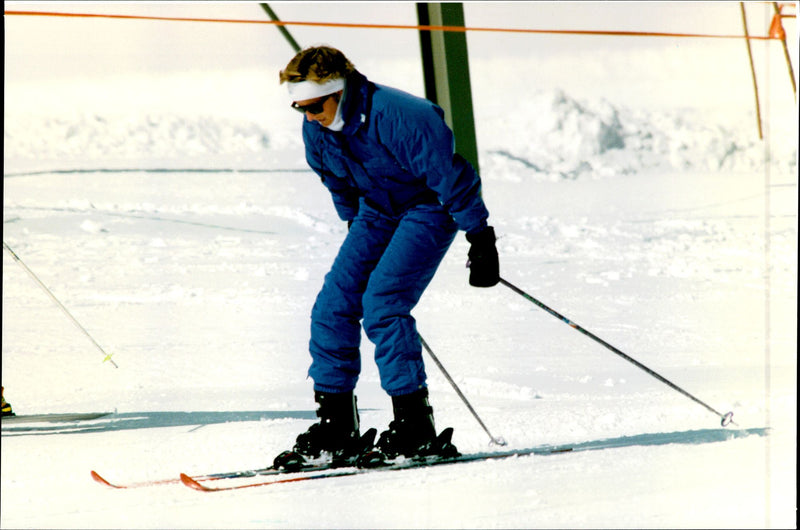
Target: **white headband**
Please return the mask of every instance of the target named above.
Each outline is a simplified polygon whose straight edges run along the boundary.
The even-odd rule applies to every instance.
[[[314,99],[334,93],[344,89],[345,85],[345,78],[335,78],[322,83],[318,83],[313,81],[289,82],[287,84],[289,94],[293,101],[302,101]]]

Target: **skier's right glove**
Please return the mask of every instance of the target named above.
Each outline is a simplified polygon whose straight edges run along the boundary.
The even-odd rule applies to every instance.
[[[491,287],[495,285],[499,282],[499,261],[498,254],[495,243],[496,239],[493,227],[489,226],[482,230],[475,233],[468,233],[466,237],[471,246],[467,256],[469,260],[467,265],[470,269],[469,282],[471,286],[478,287]]]

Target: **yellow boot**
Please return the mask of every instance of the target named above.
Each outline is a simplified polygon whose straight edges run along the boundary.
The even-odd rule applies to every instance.
[[[4,388],[0,386],[0,398],[2,398],[2,417],[9,416],[13,416],[15,415],[12,410],[11,406],[5,399],[3,394],[4,392]]]

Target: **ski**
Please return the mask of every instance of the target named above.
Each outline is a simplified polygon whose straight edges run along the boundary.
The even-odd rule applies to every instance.
[[[213,487],[203,484],[198,480],[185,474],[180,474],[180,481],[186,486],[201,492],[211,492],[228,491],[305,481],[354,476],[375,472],[408,470],[424,467],[515,458],[536,455],[550,455],[571,452],[574,448],[567,446],[558,447],[540,448],[490,453],[478,453],[446,458],[430,457],[418,459],[408,459],[374,467],[362,468],[351,467],[325,471],[321,469],[313,468],[292,477],[274,479],[252,483]]]
[[[496,452],[473,453],[447,458],[428,457],[427,459],[409,459],[372,467],[360,468],[354,467],[324,470],[312,467],[302,471],[294,476],[226,486],[209,486],[182,473],[179,480],[186,486],[199,491],[208,492],[227,491],[306,481],[353,476],[374,472],[407,470],[416,468],[474,462],[509,459],[538,455],[539,456],[641,446],[657,446],[673,444],[700,444],[729,441],[735,439],[754,435],[759,436],[766,436],[769,430],[761,428],[731,430],[725,429],[707,429],[691,431],[667,433],[650,433],[574,443],[569,445],[542,445],[531,448]]]
[[[114,483],[105,478],[95,471],[91,470],[90,474],[93,480],[100,484],[116,489],[129,489],[179,483],[179,479],[165,479],[139,482],[126,484],[120,484]],[[204,477],[197,477],[202,479]]]
[[[495,452],[472,453],[450,458],[430,458],[426,460],[416,460],[412,459],[371,467],[359,468],[333,461],[311,462],[298,468],[286,469],[267,468],[235,471],[192,476],[182,473],[180,477],[124,484],[116,484],[92,470],[91,475],[96,482],[115,489],[125,489],[173,484],[182,484],[196,490],[208,492],[233,490],[296,482],[357,475],[377,471],[401,470],[449,464],[506,459],[536,455],[548,455],[640,446],[654,446],[670,444],[700,444],[725,441],[753,435],[765,436],[768,429],[755,428],[734,430],[713,429],[668,433],[651,433],[575,443],[568,445],[540,445],[532,448]],[[227,479],[268,479],[253,483],[213,487],[205,483],[226,480]]]
[[[270,468],[266,468],[225,472],[194,476],[190,479],[199,482],[214,481],[219,480],[243,478],[250,478],[308,472],[322,471],[334,468],[332,463],[310,465],[291,470]],[[90,473],[92,479],[102,485],[116,489],[134,489],[138,488],[174,484],[182,483],[180,478],[168,478],[128,483],[119,483],[113,482],[92,469]]]
[[[256,469],[231,471],[189,477],[185,475],[189,480],[195,483],[228,479],[250,478],[298,473],[320,472],[336,468],[343,468],[350,465],[353,461],[345,462],[326,459],[304,462],[304,458],[291,451],[284,451],[275,461],[273,467]],[[137,488],[181,483],[183,479],[175,478],[167,478],[124,484],[120,484],[112,482],[92,469],[90,473],[93,480],[103,485],[116,489],[133,489]],[[376,429],[371,428],[362,435],[360,442],[364,453],[373,447],[375,437],[377,433]],[[279,466],[277,461],[281,458],[285,460],[286,465]],[[297,457],[296,462],[292,457]]]

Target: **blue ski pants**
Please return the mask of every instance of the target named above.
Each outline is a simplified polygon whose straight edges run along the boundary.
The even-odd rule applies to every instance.
[[[405,395],[427,386],[421,344],[411,312],[418,302],[454,239],[458,229],[451,216],[438,203],[415,206],[398,217],[391,217],[365,204],[362,199],[359,210],[317,297],[311,316],[310,352],[312,360],[308,375],[313,379],[315,391],[338,393],[354,390],[361,370],[360,346],[362,325],[367,336],[375,346],[375,360],[379,370],[382,388],[391,396]]]

